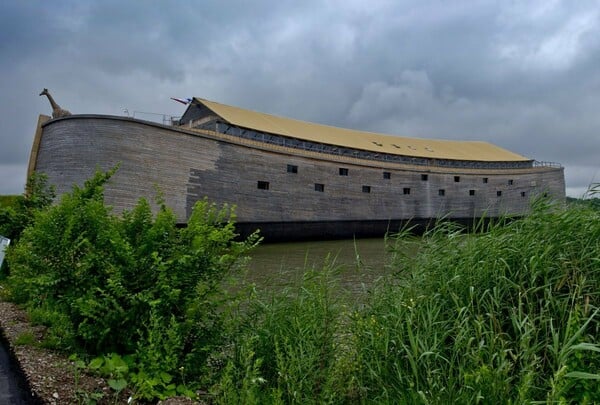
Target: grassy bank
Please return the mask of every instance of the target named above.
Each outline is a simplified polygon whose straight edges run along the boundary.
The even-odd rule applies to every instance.
[[[0,208],[10,207],[14,205],[18,198],[18,196],[14,195],[0,195]]]
[[[127,388],[136,399],[149,400],[180,394],[194,397],[200,391],[205,402],[226,404],[331,403],[600,403],[600,327],[598,309],[600,289],[600,212],[588,204],[577,204],[564,208],[543,200],[535,203],[531,215],[524,219],[492,224],[468,236],[446,223],[425,234],[416,253],[405,246],[415,241],[408,233],[389,238],[388,261],[394,274],[366,286],[361,293],[345,291],[334,262],[322,269],[306,269],[301,285],[291,285],[282,291],[260,290],[251,285],[235,287],[235,296],[222,289],[228,275],[235,275],[256,240],[234,242],[233,213],[204,202],[195,207],[188,228],[176,228],[173,214],[159,202],[158,214],[153,216],[146,201],[122,217],[116,217],[103,205],[102,186],[111,174],[100,174],[50,208],[45,197],[42,204],[21,204],[33,218],[9,252],[10,272],[5,283],[7,296],[28,309],[31,320],[50,328],[44,345],[74,356],[78,369],[105,376],[117,394]]]

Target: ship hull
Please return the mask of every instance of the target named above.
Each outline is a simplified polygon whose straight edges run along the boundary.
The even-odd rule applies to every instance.
[[[174,127],[123,117],[92,115],[75,115],[44,122],[40,120],[29,169],[47,174],[59,195],[69,191],[74,184],[80,185],[98,169],[108,170],[118,165],[119,169],[105,188],[105,200],[117,213],[132,209],[140,197],[153,201],[159,190],[181,224],[185,224],[196,201],[205,198],[216,203],[235,205],[239,232],[245,235],[257,228],[269,240],[286,240],[375,236],[397,231],[408,222],[422,226],[442,217],[470,224],[480,218],[493,218],[505,215],[526,216],[533,196],[546,194],[555,199],[564,200],[564,175],[562,167],[535,167],[510,169],[452,168],[398,164],[341,157],[269,145],[212,132]]]

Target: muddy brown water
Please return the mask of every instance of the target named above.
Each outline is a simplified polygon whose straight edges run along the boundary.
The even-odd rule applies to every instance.
[[[261,245],[250,253],[251,258],[248,264],[246,274],[242,277],[243,281],[254,283],[260,288],[267,289],[277,289],[289,286],[296,286],[301,284],[303,275],[308,269],[321,270],[328,265],[336,269],[336,275],[342,287],[350,291],[363,291],[371,286],[375,280],[393,272],[393,268],[389,266],[390,254],[384,238],[374,238],[372,239],[342,240],[303,242],[279,243]]]

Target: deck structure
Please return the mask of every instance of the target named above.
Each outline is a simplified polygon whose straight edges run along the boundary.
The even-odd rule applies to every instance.
[[[60,194],[69,191],[73,184],[81,184],[98,168],[106,170],[119,164],[120,168],[106,188],[105,199],[118,212],[132,208],[141,196],[152,200],[158,187],[181,223],[185,223],[195,202],[206,197],[211,201],[235,205],[239,232],[246,234],[258,228],[268,240],[373,236],[396,231],[408,221],[421,225],[442,217],[468,223],[482,217],[491,218],[507,214],[520,216],[528,213],[531,198],[542,193],[559,200],[565,198],[564,169],[558,164],[540,163],[486,142],[435,140],[392,136],[319,125],[251,111],[198,98],[194,98],[179,121],[166,125],[125,117],[98,115],[74,115],[54,119],[40,117],[30,160],[30,170],[45,172]]]

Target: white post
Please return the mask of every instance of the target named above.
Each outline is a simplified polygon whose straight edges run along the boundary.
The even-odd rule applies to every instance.
[[[4,258],[5,250],[8,246],[11,240],[0,235],[0,266],[1,268]]]

